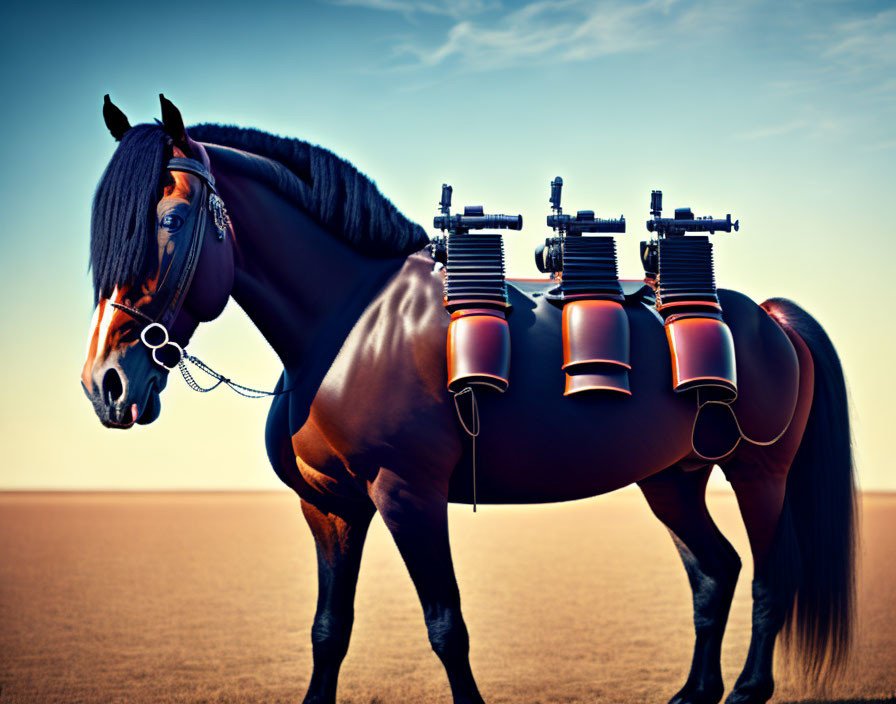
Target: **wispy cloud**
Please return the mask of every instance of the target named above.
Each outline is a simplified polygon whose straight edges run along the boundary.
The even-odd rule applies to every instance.
[[[655,43],[655,34],[651,30],[657,20],[667,20],[672,0],[648,0],[638,3],[623,2],[619,0],[537,0],[505,14],[481,19],[465,19],[454,24],[441,44],[432,48],[410,42],[395,47],[397,57],[408,59],[407,66],[432,67],[452,59],[473,70],[490,70],[539,61],[558,63],[588,60],[612,54],[646,49]]]
[[[858,95],[878,103],[896,107],[896,81],[893,77],[896,72],[896,8],[872,14],[852,17],[848,20],[833,23],[818,35],[819,61],[823,64],[829,85],[850,86],[859,91]]]
[[[880,151],[885,150],[896,149],[896,139],[892,140],[888,140],[873,144],[866,147],[866,151]]]
[[[755,140],[781,136],[798,130],[805,129],[808,124],[803,120],[795,120],[784,123],[765,127],[740,133],[735,135],[737,139],[744,140]]]
[[[896,111],[896,8],[875,13],[844,3],[819,6],[826,12],[807,12],[807,5],[797,4],[781,20],[793,42],[792,55],[779,75],[764,85],[771,91],[768,105],[793,105],[789,120],[734,134],[738,140],[756,140],[786,135],[808,139],[844,138],[861,133],[868,140],[876,140],[874,149],[890,149],[889,130],[881,135],[874,134]]]
[[[442,15],[455,18],[474,16],[492,10],[500,8],[500,3],[496,0],[451,0],[414,2],[414,0],[330,0],[336,5],[361,7],[376,10],[401,13],[407,16],[412,16],[416,14],[435,15]]]
[[[414,24],[424,20],[444,26],[440,41],[432,41],[433,31],[425,43],[418,35],[394,41],[388,68],[408,70],[433,67],[449,62],[466,70],[479,71],[546,63],[555,64],[585,61],[616,54],[655,51],[658,45],[696,50],[710,42],[724,41],[725,36],[748,36],[744,28],[766,23],[770,5],[765,2],[719,3],[703,0],[529,0],[512,8],[495,0],[324,0],[336,5],[358,7],[399,14]],[[880,76],[896,73],[896,8],[868,15],[845,5],[822,12],[802,2],[778,11],[779,31],[795,60],[813,60],[812,81],[806,75],[780,76],[776,81],[789,85],[792,91],[816,89],[806,83],[816,82],[865,84],[869,91],[873,86],[867,75],[876,75],[878,83],[885,82]]]
[[[533,0],[510,10],[495,0],[429,0],[419,3],[408,0],[328,0],[334,4],[368,8],[397,13],[415,23],[424,15],[432,17],[442,16],[452,21],[440,43],[423,43],[416,37],[397,42],[393,47],[393,60],[388,68],[405,70],[432,67],[451,61],[458,67],[474,71],[491,70],[521,65],[586,61],[613,54],[648,50],[659,42],[687,38],[690,47],[721,27],[733,25],[743,12],[741,4],[723,5],[689,0]]]
[[[896,66],[896,9],[890,9],[870,16],[857,18],[834,25],[826,36],[827,49],[825,53],[826,57],[859,70],[870,67]]]

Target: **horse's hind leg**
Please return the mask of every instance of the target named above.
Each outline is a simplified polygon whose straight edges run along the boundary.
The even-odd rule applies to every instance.
[[[714,525],[705,503],[705,490],[711,467],[707,466],[693,471],[684,472],[679,467],[673,467],[638,483],[652,511],[668,527],[683,562],[692,588],[696,639],[690,672],[684,687],[670,700],[670,704],[715,704],[720,701],[724,692],[720,662],[722,640],[741,563],[734,549]]]
[[[354,599],[363,546],[374,508],[371,503],[336,509],[340,514],[325,512],[303,499],[302,510],[315,538],[318,563],[318,602],[312,630],[313,672],[304,704],[333,704],[336,700],[337,679],[340,667],[348,648],[354,617]]]
[[[442,487],[422,479],[413,484],[383,467],[372,487],[371,496],[393,537],[407,567],[420,599],[431,645],[445,667],[455,704],[483,704],[469,664],[469,636],[460,610],[460,599],[450,552],[447,522],[447,480]]]
[[[799,565],[799,558],[789,514],[784,501],[788,463],[769,464],[761,448],[746,446],[723,468],[735,492],[747,532],[754,561],[752,631],[747,661],[725,704],[762,704],[771,697],[774,689],[773,670],[773,655],[776,638],[783,625],[797,586]]]

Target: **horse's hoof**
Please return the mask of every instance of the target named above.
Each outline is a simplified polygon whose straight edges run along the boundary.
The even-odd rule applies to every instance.
[[[308,694],[303,700],[301,704],[335,704],[335,696],[331,698],[326,698],[321,696]]]
[[[721,681],[716,684],[699,687],[695,687],[687,685],[672,697],[668,704],[718,704],[721,700],[724,693],[724,687]]]
[[[747,684],[740,686],[738,684],[725,701],[725,704],[765,704],[772,696],[774,689],[774,683],[762,683],[758,684]]]

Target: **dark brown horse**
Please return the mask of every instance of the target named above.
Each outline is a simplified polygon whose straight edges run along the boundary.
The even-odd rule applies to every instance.
[[[230,295],[244,309],[284,363],[267,424],[266,443],[273,470],[297,495],[318,547],[319,597],[312,633],[314,667],[305,702],[335,702],[338,672],[350,640],[356,581],[368,523],[378,510],[391,532],[418,591],[432,647],[445,666],[455,702],[482,702],[468,661],[468,640],[451,560],[446,504],[472,501],[471,451],[446,388],[445,342],[449,317],[442,306],[442,280],[425,251],[426,233],[403,217],[356,169],[321,148],[251,130],[201,125],[186,131],[177,108],[163,99],[163,124],[130,126],[122,113],[107,101],[105,121],[120,144],[101,180],[94,205],[91,254],[97,305],[82,381],[100,419],[108,427],[126,427],[155,420],[167,373],[139,338],[168,279],[171,260],[190,246],[190,233],[202,238],[194,275],[169,326],[171,339],[184,346],[199,323],[217,317]],[[854,494],[845,385],[837,355],[819,324],[792,302],[776,298],[758,306],[740,293],[722,291],[718,294],[735,341],[740,395],[734,406],[744,439],[714,463],[693,453],[692,438],[697,410],[694,395],[672,393],[669,351],[661,322],[649,305],[634,299],[626,304],[632,340],[631,398],[562,396],[560,312],[530,285],[510,286],[511,380],[507,393],[479,393],[482,431],[477,444],[478,501],[485,503],[537,503],[590,497],[638,482],[653,512],[669,528],[692,585],[696,639],[689,677],[672,701],[716,704],[723,696],[719,650],[741,562],[707,512],[704,494],[711,466],[719,463],[736,493],[753,554],[753,632],[747,660],[727,702],[765,702],[773,692],[772,660],[776,637],[782,631],[803,659],[807,679],[836,673],[848,650],[853,593]],[[212,226],[193,228],[211,184],[209,169],[230,216],[222,242]]]

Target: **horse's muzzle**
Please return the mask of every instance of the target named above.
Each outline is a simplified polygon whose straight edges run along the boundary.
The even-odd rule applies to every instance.
[[[161,409],[160,396],[160,389],[155,381],[150,381],[145,396],[141,403],[132,400],[129,396],[124,394],[114,395],[115,389],[105,383],[99,388],[95,388],[92,393],[82,382],[82,387],[93,406],[94,410],[102,425],[108,428],[127,429],[136,424],[146,425],[152,422],[158,418]]]

